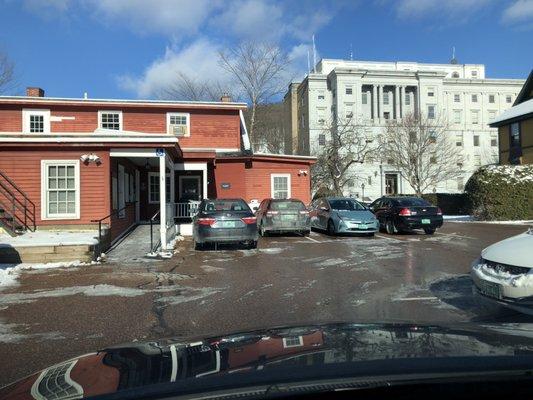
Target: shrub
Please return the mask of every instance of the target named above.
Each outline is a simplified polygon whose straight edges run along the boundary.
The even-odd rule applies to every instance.
[[[468,214],[470,208],[468,204],[467,196],[463,193],[430,193],[420,196],[432,204],[437,206],[441,209],[444,214],[451,215],[461,215]]]
[[[481,168],[472,175],[465,187],[465,193],[470,207],[470,211],[477,219],[486,220],[516,220],[533,219],[533,166],[529,165],[523,166],[508,166],[489,166]]]

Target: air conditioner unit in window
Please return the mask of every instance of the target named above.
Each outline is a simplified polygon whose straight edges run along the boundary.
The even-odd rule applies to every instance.
[[[187,134],[187,126],[185,125],[171,125],[171,133],[177,136],[182,136]]]

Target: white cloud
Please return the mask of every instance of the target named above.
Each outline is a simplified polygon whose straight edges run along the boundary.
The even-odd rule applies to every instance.
[[[517,0],[512,4],[504,10],[502,17],[502,21],[506,23],[513,23],[520,22],[518,23],[527,22],[533,22],[533,0]]]
[[[158,94],[160,90],[170,86],[175,81],[178,71],[190,77],[205,81],[206,77],[224,82],[228,80],[227,73],[218,65],[218,55],[219,47],[215,44],[206,39],[201,38],[180,49],[167,48],[163,57],[154,61],[143,73],[140,77],[128,75],[124,75],[118,78],[119,86],[123,89],[135,93],[138,97],[145,98],[152,97]]]
[[[463,22],[471,15],[494,2],[496,0],[448,0],[444,1],[440,0],[398,0],[396,3],[396,12],[399,18],[420,18],[432,16],[451,18],[456,18],[458,22]],[[386,5],[391,5],[387,2],[381,2]]]
[[[293,36],[300,40],[309,40],[311,36],[329,23],[334,16],[334,11],[321,10],[310,14],[303,14],[296,16],[292,22],[288,26]]]

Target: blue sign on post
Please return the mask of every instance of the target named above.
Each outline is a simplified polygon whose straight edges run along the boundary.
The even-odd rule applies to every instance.
[[[161,157],[163,157],[165,153],[164,149],[160,148],[156,148],[156,156]]]

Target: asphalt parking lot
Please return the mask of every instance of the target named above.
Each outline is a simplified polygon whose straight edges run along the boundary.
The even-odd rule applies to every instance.
[[[176,256],[166,260],[146,259],[132,262],[25,271],[19,278],[17,285],[4,288],[0,293],[0,352],[5,360],[0,365],[0,385],[62,360],[108,346],[130,341],[166,337],[188,337],[198,335],[213,335],[241,330],[286,325],[340,321],[380,322],[403,321],[433,324],[467,322],[533,322],[532,318],[477,299],[472,295],[469,266],[484,247],[499,240],[526,231],[526,226],[448,222],[433,236],[420,233],[396,235],[378,234],[374,237],[331,237],[314,231],[310,236],[275,236],[260,239],[258,249],[246,250],[222,246],[218,250],[194,251],[189,240],[178,242]]]

